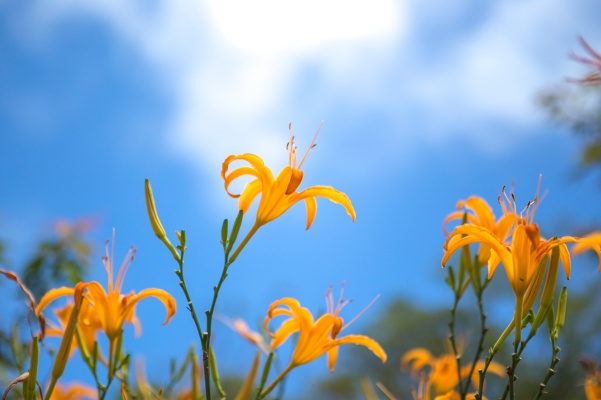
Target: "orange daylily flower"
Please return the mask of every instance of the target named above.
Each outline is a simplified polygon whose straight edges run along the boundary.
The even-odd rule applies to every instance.
[[[362,345],[372,351],[384,363],[388,357],[380,345],[373,339],[363,335],[350,335],[338,337],[341,331],[348,326],[338,314],[344,303],[340,302],[334,310],[330,301],[328,300],[328,312],[320,317],[315,321],[311,313],[308,309],[301,306],[297,299],[289,298],[283,298],[272,303],[269,308],[264,323],[264,328],[272,338],[270,345],[272,351],[279,347],[293,334],[298,332],[299,334],[290,363],[262,394],[265,395],[270,392],[285,375],[296,367],[313,361],[328,352],[328,367],[331,373],[336,365],[338,353],[338,347],[344,344]],[[280,316],[287,317],[273,333],[269,328],[271,320]]]
[[[73,384],[65,385],[57,384],[54,388],[49,400],[75,400],[92,399],[97,398],[97,391],[90,387],[80,383],[71,383]]]
[[[448,236],[444,245],[445,253],[442,260],[442,266],[446,264],[451,255],[460,248],[471,243],[483,243],[490,247],[491,252],[488,260],[488,279],[492,277],[499,263],[503,263],[509,281],[517,297],[522,297],[531,284],[538,270],[545,267],[540,264],[545,255],[549,255],[554,248],[559,246],[561,259],[566,276],[569,280],[571,266],[569,254],[566,243],[579,241],[575,238],[570,236],[545,240],[541,237],[538,225],[533,222],[538,200],[539,185],[535,199],[529,202],[525,210],[525,216],[518,216],[514,204],[510,202],[508,206],[503,206],[505,214],[513,213],[515,216],[510,231],[511,239],[510,243],[505,243],[505,239],[500,237],[487,226],[466,224],[456,227]]]
[[[343,326],[343,319],[338,316],[341,306],[332,311],[330,302],[328,306],[328,312],[315,321],[309,310],[301,306],[297,299],[290,298],[284,298],[271,303],[264,324],[265,329],[272,337],[270,345],[271,349],[275,350],[285,342],[291,334],[299,332],[299,337],[289,365],[293,367],[308,363],[328,352],[328,367],[330,371],[334,371],[338,353],[338,347],[343,344],[355,344],[365,346],[384,362],[386,361],[386,354],[379,344],[375,340],[363,335],[348,335],[340,338],[336,337],[347,326]],[[274,317],[283,316],[288,317],[274,333],[269,330],[269,324]]]
[[[307,216],[306,229],[310,229],[316,214],[317,206],[316,197],[326,198],[335,203],[342,205],[354,221],[356,217],[354,209],[348,197],[343,193],[329,186],[314,186],[298,192],[296,190],[302,181],[304,172],[300,169],[309,152],[314,146],[314,139],[309,149],[299,164],[296,164],[296,148],[290,127],[290,141],[287,147],[289,154],[289,165],[283,168],[276,178],[260,157],[252,154],[231,155],[224,160],[222,167],[221,176],[224,181],[225,189],[229,196],[239,199],[239,209],[246,213],[256,197],[261,193],[255,224],[251,229],[253,233],[261,226],[279,217],[300,200],[304,201],[307,209]],[[241,176],[249,176],[253,178],[245,187],[241,194],[234,194],[229,191],[229,187],[232,182]],[[236,160],[246,161],[249,165],[236,168],[228,173],[229,165]]]
[[[98,319],[101,329],[106,335],[110,343],[110,354],[112,354],[113,348],[125,322],[133,324],[136,329],[136,334],[140,333],[140,324],[135,314],[135,307],[140,300],[149,297],[154,297],[161,301],[166,308],[167,314],[164,324],[167,324],[176,311],[176,303],[174,298],[164,290],[155,288],[145,289],[137,294],[133,291],[128,294],[121,293],[123,283],[128,267],[132,264],[135,248],[131,248],[121,266],[115,280],[113,279],[114,241],[113,233],[113,246],[109,254],[108,240],[106,246],[106,254],[102,260],[108,275],[108,292],[104,289],[100,283],[93,281],[85,284],[87,291],[84,296]],[[36,309],[36,314],[40,314],[49,304],[57,298],[74,294],[75,288],[62,287],[57,289],[52,289],[42,297]],[[93,312],[88,309],[88,313]]]
[[[433,356],[430,351],[424,348],[415,348],[405,353],[401,360],[401,367],[405,368],[409,367],[411,373],[415,375],[424,368],[429,368],[430,370],[426,380],[429,389],[425,391],[430,393],[430,388],[434,388],[434,394],[438,396],[442,399],[454,399],[454,389],[459,385],[459,375],[457,369],[457,362],[455,356],[449,352],[439,357]],[[505,368],[501,365],[493,361],[487,370],[501,377],[506,376]],[[484,368],[484,362],[480,360],[476,365],[474,372],[470,378],[470,382],[475,384],[478,380],[478,369]],[[468,377],[471,369],[471,365],[466,365],[461,368],[460,374],[462,379]]]
[[[452,213],[447,216],[443,223],[443,230],[445,235],[449,235],[446,229],[447,224],[453,220],[462,220],[467,214],[467,223],[483,227],[487,229],[504,242],[508,238],[511,228],[516,219],[515,213],[510,212],[505,202],[499,197],[499,203],[502,207],[503,215],[496,219],[492,209],[488,203],[483,198],[476,196],[472,196],[467,199],[459,201],[456,206],[458,211]],[[490,257],[490,246],[485,243],[481,243],[478,252],[478,262],[481,266],[485,265]]]
[[[601,367],[597,367],[596,363],[592,360],[584,358],[580,360],[580,362],[586,370],[586,379],[584,384],[584,388],[585,394],[587,400],[601,400]]]
[[[599,272],[601,272],[601,231],[595,231],[583,237],[579,238],[577,243],[571,248],[572,255],[577,255],[587,250],[593,250],[598,256],[600,261],[599,268]]]
[[[488,278],[491,278],[500,262],[503,264],[510,283],[517,296],[523,296],[539,269],[545,266],[540,264],[544,256],[550,254],[554,247],[560,247],[560,256],[566,276],[569,280],[571,265],[570,258],[566,243],[578,241],[576,238],[568,236],[546,240],[541,238],[538,226],[521,218],[513,227],[511,245],[507,245],[486,228],[473,225],[462,225],[455,228],[447,238],[445,245],[445,254],[442,260],[443,267],[452,254],[460,248],[471,243],[484,243],[490,246],[491,254],[488,263]]]
[[[84,297],[79,314],[78,323],[79,332],[82,342],[84,354],[91,354],[94,344],[97,340],[97,331],[103,328],[99,318],[94,308],[86,298]],[[48,336],[62,337],[67,326],[74,304],[70,302],[63,307],[53,310],[53,311],[59,322],[59,327],[50,326],[46,331]],[[71,357],[78,346],[77,340],[73,340],[69,357]]]
[[[445,253],[442,260],[442,266],[446,264],[451,255],[460,248],[471,243],[483,243],[490,246],[491,252],[488,261],[488,279],[492,277],[499,263],[503,264],[510,284],[516,296],[516,307],[512,323],[515,328],[515,343],[519,343],[521,336],[521,321],[525,313],[529,311],[524,305],[530,306],[538,294],[540,286],[534,288],[534,283],[540,281],[541,274],[547,266],[545,261],[555,247],[559,247],[559,255],[567,278],[570,279],[571,263],[570,256],[566,243],[577,242],[577,238],[568,236],[546,240],[541,237],[538,225],[534,223],[534,216],[539,199],[540,181],[534,200],[530,201],[523,212],[518,216],[514,202],[509,201],[506,213],[511,212],[516,215],[511,231],[511,240],[508,244],[484,226],[465,224],[457,227],[449,234],[444,245]],[[531,300],[525,302],[525,297]]]

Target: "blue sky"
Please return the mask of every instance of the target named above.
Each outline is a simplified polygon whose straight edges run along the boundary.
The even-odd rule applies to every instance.
[[[9,1],[0,5],[0,235],[11,244],[9,258],[14,265],[22,261],[32,245],[58,219],[96,218],[100,222],[93,234],[98,258],[91,280],[107,280],[99,260],[104,241],[115,227],[118,260],[132,243],[139,249],[124,288],[163,287],[180,301],[179,313],[168,327],[160,327],[164,315],[159,302],[145,301],[138,310],[146,332],[139,341],[131,341],[132,352],[142,353],[155,341],[183,344],[156,351],[157,360],[183,355],[187,344],[195,339],[168,253],[154,238],[147,221],[143,195],[144,177],[151,180],[161,217],[167,230],[187,229],[189,241],[187,276],[198,308],[206,308],[220,271],[219,231],[223,218],[235,218],[236,202],[225,194],[219,174],[222,160],[229,154],[256,152],[276,172],[286,164],[287,125],[291,120],[300,152],[304,152],[321,120],[325,121],[315,149],[305,164],[304,187],[325,183],[347,193],[355,206],[358,221],[352,223],[342,208],[322,200],[312,229],[304,231],[305,212],[302,204],[260,230],[233,267],[218,306],[219,313],[260,322],[271,300],[294,296],[314,312],[323,310],[323,292],[346,281],[346,294],[355,300],[345,311],[350,318],[379,293],[382,297],[370,312],[376,314],[390,298],[408,297],[427,307],[447,298],[439,265],[443,240],[441,222],[459,200],[477,193],[494,205],[502,186],[515,182],[518,203],[524,204],[534,193],[539,173],[549,193],[536,214],[543,229],[566,235],[571,227],[600,221],[598,175],[572,181],[581,141],[551,123],[535,102],[540,91],[584,74],[587,69],[568,58],[571,51],[583,53],[576,38],[582,34],[592,46],[601,49],[600,6],[596,1],[454,1],[450,2],[381,0],[368,2],[315,1],[287,2],[263,0],[247,3],[238,1],[139,2],[62,0],[57,2]],[[224,346],[223,365],[234,369],[238,355]],[[223,326],[216,331],[216,343],[235,340]],[[318,361],[317,373],[325,373],[325,366]]]

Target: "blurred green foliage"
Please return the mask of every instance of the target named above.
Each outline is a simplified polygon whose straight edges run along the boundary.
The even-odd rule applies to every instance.
[[[553,120],[569,129],[582,138],[583,142],[580,153],[580,161],[583,167],[590,167],[597,168],[601,167],[601,85],[587,85],[565,84],[544,92],[539,97],[539,102]]]
[[[32,293],[37,301],[51,288],[59,287],[65,285],[73,286],[78,282],[84,280],[85,273],[88,271],[93,250],[88,237],[88,233],[93,224],[87,220],[82,220],[72,224],[62,221],[57,223],[53,232],[39,241],[28,261],[19,268],[12,268],[13,272],[20,276],[21,280]],[[13,282],[0,275],[3,297],[10,298],[9,293],[13,293],[14,302],[4,303],[1,311],[3,316],[0,320],[0,393],[3,393],[6,386],[10,381],[28,369],[29,351],[29,344],[33,335],[37,334],[40,328],[34,322],[35,318],[27,307],[23,293]],[[4,241],[0,241],[0,268],[5,269],[7,263],[6,254],[9,247]],[[11,392],[8,398],[19,398],[21,392],[17,390]]]
[[[444,354],[449,331],[450,312],[445,309],[420,308],[411,302],[398,299],[390,303],[371,325],[361,331],[380,342],[387,352],[389,358],[387,363],[383,365],[368,352],[354,347],[342,349],[340,363],[334,375],[325,377],[314,388],[311,398],[322,399],[364,399],[358,379],[365,377],[373,384],[380,382],[399,399],[411,399],[411,388],[416,388],[418,384],[407,371],[401,371],[400,360],[403,354],[412,348],[421,347],[428,348],[436,357]],[[550,380],[544,400],[584,399],[584,372],[579,362],[582,355],[600,354],[601,344],[598,340],[598,331],[601,324],[601,316],[597,311],[601,305],[598,282],[593,282],[581,290],[571,290],[568,303],[567,321],[558,343],[561,349],[556,375]],[[523,360],[517,371],[519,386],[518,398],[533,398],[549,366],[551,353],[550,341],[545,330],[541,329],[523,356]],[[467,359],[473,354],[479,317],[474,305],[467,304],[458,311],[458,329],[465,334],[466,339],[471,339],[465,353]],[[485,349],[490,348],[511,317],[510,311],[506,320],[489,321],[489,331],[486,336]],[[506,384],[506,380],[494,376],[487,378],[486,391],[490,398],[497,398]],[[485,305],[494,309],[506,299],[501,298],[501,291],[491,291]],[[511,344],[506,342],[503,349],[495,359],[503,365],[510,365],[509,355]],[[375,389],[381,398],[386,398],[379,389]]]

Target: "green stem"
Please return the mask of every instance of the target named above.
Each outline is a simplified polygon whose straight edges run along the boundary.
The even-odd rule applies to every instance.
[[[262,399],[267,395],[277,386],[279,382],[283,380],[286,375],[296,366],[292,364],[289,364],[274,380],[260,395],[260,399]]]
[[[252,237],[257,231],[260,227],[261,226],[256,223],[255,223],[246,235],[242,242],[241,242],[233,253],[229,258],[229,263],[228,265],[233,263],[237,258],[240,253]]]
[[[469,372],[467,376],[468,378],[465,386],[463,389],[460,384],[460,395],[463,400],[466,397],[470,384],[472,380],[472,376],[474,372],[479,359],[484,349],[484,341],[486,334],[489,331],[486,327],[486,315],[484,312],[484,308],[482,299],[482,295],[484,290],[490,281],[486,279],[486,282],[482,285],[481,289],[477,291],[477,296],[480,319],[481,328],[480,337],[475,355]],[[482,373],[481,377],[482,391],[483,389],[483,383],[485,379],[485,372]],[[479,268],[478,264],[475,266]],[[479,393],[483,394],[482,392]]]
[[[514,343],[514,352],[512,355],[512,364],[508,371],[509,379],[501,398],[505,400],[508,394],[509,394],[511,400],[515,399],[515,394],[514,383],[517,378],[515,374],[518,365],[521,360],[521,356],[525,348],[529,342],[535,335],[535,330],[531,330],[525,341],[519,343]]]
[[[534,398],[534,400],[538,400],[542,395],[546,393],[545,390],[547,384],[550,379],[555,373],[555,367],[560,360],[557,356],[560,350],[560,348],[556,346],[556,342],[554,336],[555,335],[551,335],[552,356],[549,368],[542,382],[539,386],[537,393]]]
[[[457,348],[457,344],[455,338],[455,333],[456,311],[461,297],[458,291],[455,291],[455,297],[453,307],[451,310],[451,321],[449,322],[449,326],[450,334],[449,338],[454,356],[455,356],[457,368],[457,375],[460,393],[463,393],[463,388],[461,374],[460,372],[461,368],[461,356]]]
[[[224,252],[224,263],[221,275],[218,284],[212,288],[214,293],[210,308],[209,310],[205,312],[206,316],[207,332],[202,336],[203,348],[210,349],[210,345],[212,333],[212,323],[215,309],[220,290],[228,275],[229,266],[233,263],[242,250],[259,228],[259,225],[255,224],[247,234],[230,258],[227,248]],[[207,396],[209,400],[211,399]]]
[[[516,295],[516,305],[514,317],[515,328],[514,335],[514,347],[517,353],[518,346],[521,341],[521,331],[522,326],[521,326],[523,315],[523,295]]]
[[[202,331],[196,312],[185,282],[184,269],[184,261],[185,249],[180,247],[180,257],[178,258],[179,270],[175,271],[176,274],[180,280],[179,284],[186,298],[188,309],[194,322],[201,344],[203,355],[203,362],[205,386],[205,394],[207,400],[211,400],[211,387],[210,368],[208,354],[209,356],[209,350],[205,341],[205,336]]]

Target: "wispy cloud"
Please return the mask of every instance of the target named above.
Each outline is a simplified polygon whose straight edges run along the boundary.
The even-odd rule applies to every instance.
[[[389,143],[410,142],[434,143],[443,146],[459,134],[474,140],[493,154],[498,149],[499,131],[481,129],[500,121],[523,130],[539,122],[533,100],[534,93],[550,83],[560,81],[570,67],[566,54],[581,32],[599,36],[600,31],[587,9],[593,6],[590,1],[578,7],[568,0],[551,3],[541,0],[525,2],[494,2],[485,6],[466,0],[449,9],[442,9],[433,2],[406,3],[390,0],[353,4],[336,0],[283,3],[275,0],[242,1],[164,2],[150,6],[130,2],[90,0],[86,2],[65,0],[38,4],[35,17],[51,27],[64,19],[88,13],[107,22],[123,40],[129,41],[159,70],[162,81],[156,83],[170,89],[176,104],[165,142],[176,156],[184,156],[200,168],[215,168],[226,154],[251,151],[262,153],[268,162],[280,163],[285,159],[281,150],[287,139],[286,123],[299,117],[301,125],[313,127],[327,115],[335,115],[341,106],[350,126],[364,122],[365,110],[377,110],[377,118],[384,118],[401,128],[378,132],[377,145],[355,149],[358,158],[376,158],[368,150],[386,155],[400,148]],[[349,132],[347,137],[359,141],[363,132]],[[415,133],[408,136],[407,126]]]

